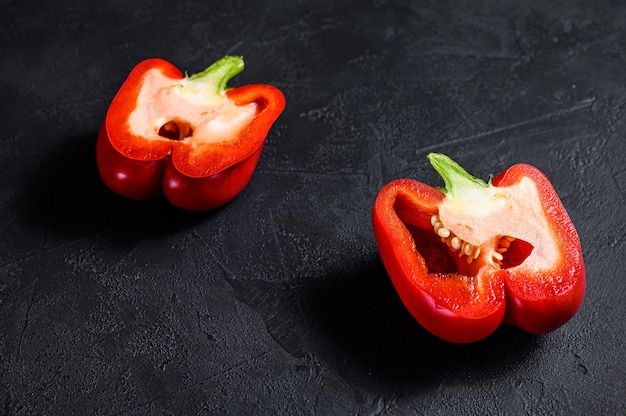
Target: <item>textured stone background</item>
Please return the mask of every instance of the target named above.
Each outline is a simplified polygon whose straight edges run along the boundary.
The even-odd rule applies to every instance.
[[[1,1],[0,9],[0,413],[9,415],[314,414],[626,414],[626,283],[623,266],[626,183],[626,3],[593,1],[317,1],[219,1]],[[536,165],[551,179],[581,236],[588,274],[587,297],[578,315],[560,330],[538,338],[505,326],[483,342],[467,346],[449,345],[424,332],[399,302],[378,256],[369,219],[374,199],[382,184],[399,177],[412,177],[436,185],[442,184],[424,156],[432,150],[447,153],[473,173],[484,178],[520,161]],[[115,196],[99,180],[94,161],[95,138],[110,101],[133,66],[147,57],[163,57],[189,73],[198,72],[226,53],[244,55],[247,69],[230,84],[270,83],[284,90],[288,106],[270,134],[255,175],[243,194],[222,209],[204,214],[181,213],[162,200],[136,203]]]

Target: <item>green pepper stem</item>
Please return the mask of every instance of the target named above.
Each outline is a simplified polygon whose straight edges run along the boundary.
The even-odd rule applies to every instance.
[[[203,71],[194,74],[185,78],[184,86],[204,85],[202,86],[212,85],[214,88],[214,92],[218,95],[231,88],[226,85],[233,77],[243,71],[244,67],[244,62],[242,56],[225,56],[214,63]]]
[[[430,153],[427,157],[434,168],[441,176],[445,185],[442,190],[450,199],[462,198],[469,193],[474,193],[481,189],[486,189],[492,186],[483,180],[475,177],[470,174],[458,164],[449,157],[440,153]]]

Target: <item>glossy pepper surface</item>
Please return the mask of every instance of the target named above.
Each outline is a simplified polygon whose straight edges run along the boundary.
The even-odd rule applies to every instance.
[[[243,70],[243,58],[236,56],[225,56],[202,72],[187,77],[168,61],[155,58],[143,61],[133,69],[110,104],[97,141],[96,159],[101,178],[110,189],[128,198],[141,200],[165,195],[170,202],[182,209],[197,211],[213,209],[225,204],[241,192],[249,182],[258,162],[269,130],[284,108],[286,99],[278,88],[264,84],[254,84],[231,88],[227,86],[228,81]]]
[[[488,182],[475,178],[445,155],[432,153],[427,156],[443,179],[445,188],[439,189],[411,179],[397,179],[384,186],[377,196],[373,211],[373,227],[378,248],[385,267],[402,302],[420,324],[431,333],[450,342],[467,343],[481,340],[493,333],[501,323],[512,324],[532,334],[544,334],[560,327],[573,317],[582,304],[585,291],[585,270],[579,237],[566,211],[549,180],[537,168],[524,164],[517,164],[504,171]]]

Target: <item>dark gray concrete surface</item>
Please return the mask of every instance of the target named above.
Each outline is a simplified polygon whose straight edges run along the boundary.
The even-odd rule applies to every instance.
[[[192,415],[215,414],[319,415],[626,414],[626,283],[623,266],[626,183],[626,3],[594,1],[299,1],[102,1],[0,1],[0,411],[3,415]],[[432,150],[446,153],[483,179],[516,163],[529,163],[541,169],[553,183],[580,234],[587,268],[587,294],[580,312],[562,328],[543,336],[532,336],[507,326],[480,343],[462,346],[442,342],[422,330],[400,303],[377,253],[370,217],[377,191],[390,180],[404,176],[441,186],[425,155]],[[225,54],[242,54],[247,68],[230,84],[269,83],[283,90],[288,105],[270,133],[256,173],[242,194],[220,210],[197,214],[179,211],[162,200],[131,202],[111,193],[101,182],[95,166],[95,140],[110,101],[133,66],[148,57],[163,57],[189,73],[198,72]]]

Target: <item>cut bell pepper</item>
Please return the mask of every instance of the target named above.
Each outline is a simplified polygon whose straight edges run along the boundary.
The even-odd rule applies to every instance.
[[[433,166],[443,178],[445,187],[438,189],[411,179],[397,179],[384,186],[377,195],[372,214],[374,234],[382,261],[401,300],[412,315],[426,330],[445,340],[456,343],[476,342],[489,336],[503,323],[514,325],[532,334],[543,334],[561,327],[575,315],[583,301],[586,281],[585,270],[579,237],[565,209],[548,179],[537,168],[524,164],[514,165],[488,182],[473,177],[446,155],[432,153],[427,156]]]
[[[96,148],[96,159],[101,178],[110,189],[128,198],[142,200],[164,195],[178,208],[200,211],[216,208],[230,201],[244,189],[254,172],[269,130],[284,108],[286,99],[278,88],[264,84],[255,84],[232,88],[227,86],[228,81],[243,70],[243,59],[238,56],[226,56],[198,74],[185,76],[173,65],[162,59],[148,59],[138,64],[131,72],[110,105],[99,135]]]

